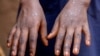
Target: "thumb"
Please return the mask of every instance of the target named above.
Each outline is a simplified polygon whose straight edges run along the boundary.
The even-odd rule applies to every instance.
[[[55,23],[51,32],[48,36],[48,39],[50,39],[56,36],[59,28],[59,17],[58,17],[55,22]]]

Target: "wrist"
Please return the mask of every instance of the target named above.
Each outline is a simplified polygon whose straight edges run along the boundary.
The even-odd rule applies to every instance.
[[[20,2],[23,8],[24,7],[32,7],[34,5],[39,3],[39,0],[20,0]]]
[[[20,0],[21,3],[24,3],[35,2],[40,0]]]
[[[91,0],[69,0],[69,3],[73,5],[86,7],[87,9],[89,7],[90,3]]]

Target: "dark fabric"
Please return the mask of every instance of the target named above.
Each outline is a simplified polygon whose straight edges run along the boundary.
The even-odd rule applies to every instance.
[[[88,18],[89,26],[91,34],[92,42],[91,46],[90,47],[86,47],[85,43],[84,42],[84,35],[81,43],[81,47],[80,52],[78,56],[100,56],[100,43],[99,45],[100,39],[100,0],[92,0],[90,6],[88,10],[88,16],[87,14]],[[40,0],[40,2],[42,6],[45,13],[46,18],[47,22],[47,24],[48,34],[50,32],[53,26],[55,20],[57,16],[63,7],[64,7],[65,3],[67,3],[67,0]],[[54,56],[54,49],[55,39],[53,39],[49,40],[49,45],[50,46],[46,47],[42,44],[41,38],[40,40],[40,36],[39,35],[37,46],[36,56]],[[28,46],[30,45],[27,45],[26,56],[29,56],[29,47]],[[75,56],[72,54],[71,52],[71,56]]]

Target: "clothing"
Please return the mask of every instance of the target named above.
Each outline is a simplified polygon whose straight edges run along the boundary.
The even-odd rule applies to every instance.
[[[81,47],[80,52],[78,56],[100,56],[100,47],[99,49],[100,45],[99,43],[100,39],[100,36],[99,38],[100,34],[100,0],[92,0],[90,6],[88,10],[88,21],[91,34],[91,39],[92,37],[91,41],[92,39],[91,43],[92,42],[90,47],[86,47],[85,43],[84,42],[84,36],[81,43]],[[65,3],[67,3],[67,0],[40,0],[40,2],[42,6],[46,17],[47,22],[47,26],[48,32],[49,34],[52,28],[54,23],[57,16],[60,12],[63,7],[64,7]],[[50,40],[49,41],[49,46],[47,47],[44,46],[40,38],[40,37],[39,35],[37,46],[36,56],[54,56],[54,50],[55,38]],[[29,47],[27,47],[28,52],[27,50],[26,55],[27,56],[28,56],[29,52]],[[71,52],[71,56],[75,56],[72,54]]]

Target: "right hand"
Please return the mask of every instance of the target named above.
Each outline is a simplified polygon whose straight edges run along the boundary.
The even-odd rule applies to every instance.
[[[48,42],[46,38],[47,34],[47,27],[46,29],[47,25],[43,11],[39,2],[40,1],[30,2],[28,4],[28,0],[27,2],[22,4],[22,7],[19,15],[18,20],[14,27],[12,29],[9,35],[7,42],[7,46],[10,47],[11,47],[11,56],[16,56],[18,53],[18,56],[24,56],[25,55],[25,51],[28,38],[29,36],[29,40],[30,50],[29,48],[30,52],[30,56],[35,56],[36,47],[38,34],[39,29],[40,29],[41,37],[43,42],[47,47],[48,43]]]

